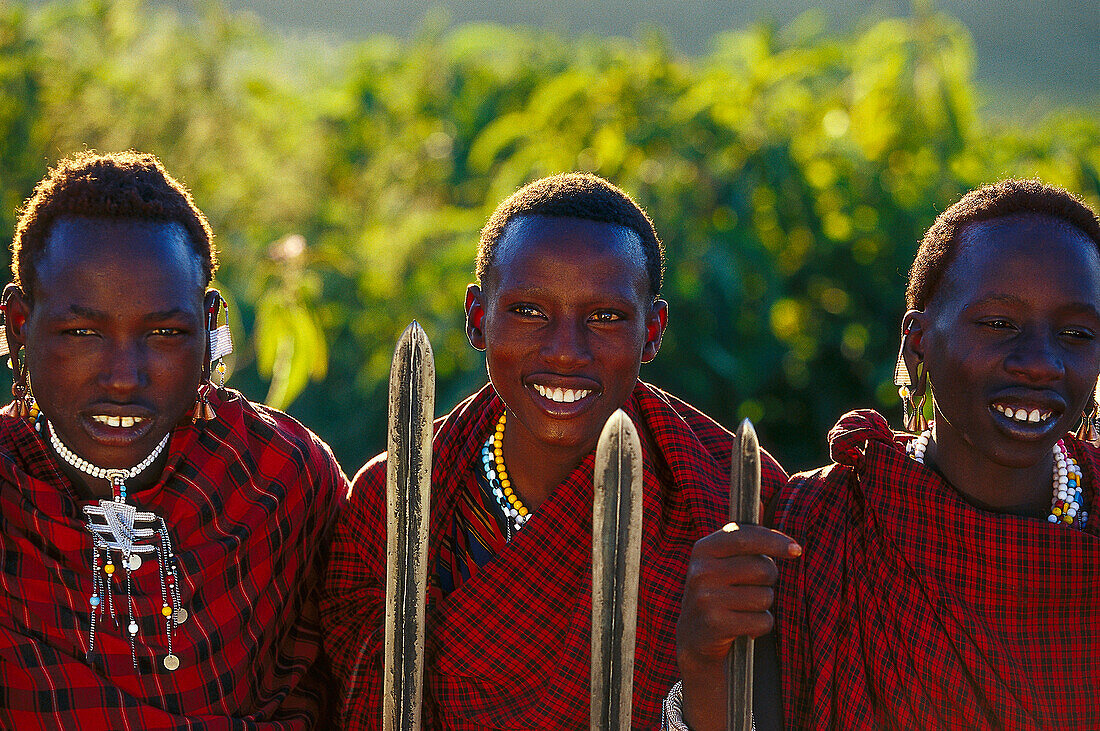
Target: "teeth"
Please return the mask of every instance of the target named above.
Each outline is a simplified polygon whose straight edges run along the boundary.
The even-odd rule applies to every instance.
[[[995,404],[995,408],[1008,417],[1020,422],[1027,423],[1039,423],[1045,421],[1051,417],[1052,412],[1046,411],[1041,411],[1037,408],[1033,408],[1030,412],[1023,408],[1017,409],[999,404]]]
[[[112,427],[130,428],[144,420],[140,417],[124,416],[93,415],[92,419],[97,422]]]
[[[545,398],[560,403],[573,403],[586,397],[592,392],[588,390],[575,389],[548,388],[535,383],[535,388],[538,393]]]

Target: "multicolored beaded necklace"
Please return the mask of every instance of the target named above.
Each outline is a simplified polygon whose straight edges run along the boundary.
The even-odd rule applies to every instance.
[[[83,506],[87,519],[86,527],[92,537],[93,593],[90,597],[90,629],[87,655],[89,659],[94,649],[97,621],[105,600],[116,629],[120,627],[115,607],[113,582],[117,571],[111,551],[119,555],[125,572],[127,614],[129,619],[127,630],[134,670],[138,668],[136,656],[136,638],[140,630],[134,611],[135,603],[132,595],[133,575],[143,564],[141,554],[154,554],[159,570],[162,608],[167,638],[167,653],[162,662],[166,670],[173,671],[179,667],[179,658],[173,653],[172,642],[175,627],[186,621],[188,612],[182,607],[176,563],[167,526],[164,520],[153,513],[140,511],[126,502],[126,482],[150,467],[168,444],[170,434],[165,436],[149,456],[128,470],[103,468],[94,465],[73,453],[59,438],[47,419],[46,427],[53,450],[71,466],[95,478],[108,480],[112,487],[113,500],[99,500],[97,505]],[[150,538],[154,539],[146,544],[139,540]]]
[[[504,463],[502,444],[506,420],[506,412],[501,415],[496,425],[494,432],[483,445],[482,454],[483,469],[494,496],[505,518],[506,530],[506,540],[510,542],[514,532],[518,532],[531,516],[530,512],[513,488]]]
[[[1084,530],[1088,520],[1088,513],[1083,508],[1085,502],[1082,484],[1082,471],[1076,460],[1070,455],[1062,439],[1052,448],[1053,460],[1052,475],[1053,493],[1051,510],[1047,521],[1055,524],[1060,523]],[[906,448],[907,454],[922,465],[932,432],[931,426],[909,443]]]

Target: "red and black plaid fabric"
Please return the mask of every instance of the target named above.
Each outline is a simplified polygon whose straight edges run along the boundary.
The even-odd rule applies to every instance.
[[[172,673],[160,664],[167,651],[158,566],[149,558],[134,574],[135,613],[141,628],[137,643],[138,672],[133,668],[124,617],[119,628],[102,613],[97,625],[94,653],[87,659],[92,587],[91,540],[79,500],[38,434],[24,419],[0,415],[0,727],[7,729],[61,728],[112,729],[309,729],[325,718],[327,672],[322,665],[317,597],[326,557],[321,544],[332,528],[349,485],[329,450],[316,436],[284,414],[250,403],[232,391],[224,398],[210,394],[218,418],[175,428],[170,441],[167,467],[157,485],[130,496],[129,502],[166,519],[179,567],[182,602],[190,617],[176,629],[172,648],[181,665]],[[115,600],[125,597],[125,586],[115,577]]]
[[[781,494],[776,525],[801,542],[806,551],[800,561],[782,564],[777,600],[786,724],[792,728],[1100,729],[1100,533],[1093,519],[1087,532],[1037,519],[990,513],[969,506],[938,474],[905,456],[906,435],[894,435],[880,414],[863,411],[847,414],[829,434],[833,467],[795,476]],[[1097,505],[1098,451],[1068,436],[1065,444],[1080,463],[1089,507]]]
[[[587,728],[589,721],[592,478],[594,454],[589,455],[497,556],[429,610],[425,713],[428,728]],[[638,427],[644,447],[644,513],[637,644],[633,698],[635,726],[659,726],[662,700],[677,678],[674,630],[679,611],[685,570],[694,542],[724,524],[727,513],[731,434],[703,414],[648,385],[639,383],[624,408]],[[380,724],[385,563],[385,455],[367,464],[355,479],[351,500],[335,536],[322,613],[327,649],[344,694],[345,724],[348,728],[376,728]],[[436,429],[428,565],[436,566],[441,543],[471,471],[480,469],[480,448],[503,411],[503,403],[489,386],[457,407]],[[768,456],[763,457],[763,481],[775,489],[786,480],[781,468]]]

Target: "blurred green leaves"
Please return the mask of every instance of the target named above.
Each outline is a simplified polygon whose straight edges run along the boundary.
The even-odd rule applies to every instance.
[[[748,415],[786,466],[800,468],[824,460],[824,433],[845,409],[871,405],[894,410],[891,381],[907,270],[918,240],[937,214],[971,187],[1009,175],[1038,175],[1100,204],[1100,125],[1096,108],[1057,113],[1038,127],[1015,128],[982,120],[971,79],[974,59],[966,29],[921,5],[912,18],[887,19],[843,38],[827,32],[821,18],[810,13],[784,28],[766,26],[717,33],[707,57],[679,58],[658,38],[567,41],[544,32],[483,26],[449,29],[435,19],[411,42],[382,37],[337,46],[318,38],[289,38],[211,3],[188,17],[151,3],[82,0],[0,8],[0,226],[13,230],[16,208],[53,161],[80,148],[149,150],[190,187],[214,226],[223,264],[217,278],[232,300],[238,348],[231,385],[292,412],[328,440],[350,472],[383,446],[388,368],[396,337],[416,317],[434,342],[441,410],[484,382],[484,360],[464,342],[462,301],[472,270],[479,228],[500,200],[534,177],[569,169],[591,170],[623,186],[647,208],[667,246],[670,328],[660,355],[642,374],[730,424]]]

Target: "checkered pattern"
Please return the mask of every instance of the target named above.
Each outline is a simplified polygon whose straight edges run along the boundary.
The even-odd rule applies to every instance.
[[[863,410],[846,415],[829,435],[834,466],[795,476],[781,494],[776,523],[805,546],[805,556],[782,573],[777,598],[786,723],[793,728],[1100,729],[1100,534],[1093,520],[1087,533],[1042,519],[993,514],[970,506],[936,473],[904,455],[905,435],[893,435],[881,415]],[[1097,504],[1098,451],[1068,436],[1065,443],[1081,464],[1090,507]]]
[[[111,729],[228,728],[309,729],[324,720],[326,675],[321,665],[317,590],[324,566],[322,539],[332,528],[348,485],[327,446],[293,419],[229,393],[225,398],[210,394],[217,420],[177,426],[171,437],[167,467],[157,485],[130,496],[130,502],[166,519],[179,565],[182,600],[190,618],[177,629],[172,646],[181,666],[171,673],[160,664],[167,651],[157,566],[150,558],[134,573],[136,613],[142,629],[137,642],[139,670],[134,672],[125,629],[101,614],[93,656],[86,660],[92,583],[91,542],[79,501],[40,437],[24,419],[0,415],[0,726],[6,729],[63,728]],[[126,595],[116,577],[116,600]]]
[[[428,728],[577,728],[588,727],[591,599],[591,531],[593,454],[587,456],[497,557],[429,610],[426,716]],[[693,543],[723,524],[727,513],[731,434],[697,410],[641,382],[624,408],[639,428],[644,447],[644,515],[634,702],[635,725],[659,727],[662,700],[677,678],[674,629],[680,606],[684,573]],[[385,455],[367,464],[355,479],[352,498],[334,540],[332,565],[322,606],[327,648],[345,695],[345,725],[349,728],[375,728],[380,724],[385,554]],[[462,490],[469,489],[469,474],[480,467],[480,448],[502,412],[503,404],[489,386],[463,403],[438,425],[434,448],[432,508],[428,565],[433,567]],[[765,455],[762,480],[772,488],[786,480],[778,464]]]

